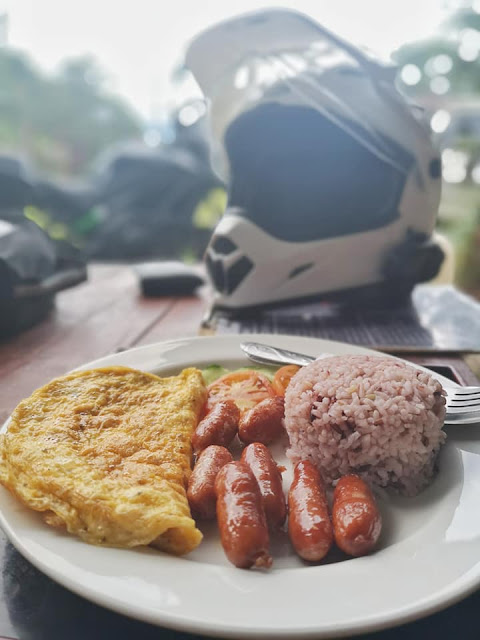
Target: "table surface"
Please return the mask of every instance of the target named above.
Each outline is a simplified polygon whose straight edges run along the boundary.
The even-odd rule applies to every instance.
[[[90,268],[88,281],[57,295],[55,309],[45,321],[20,335],[0,344],[0,417],[2,424],[19,401],[48,380],[91,360],[137,346],[181,337],[198,335],[200,325],[208,304],[207,295],[178,298],[145,298],[141,296],[134,272],[127,266],[104,265]],[[31,640],[71,640],[87,638],[159,638],[177,640],[192,639],[197,636],[165,630],[132,620],[97,606],[61,587],[36,569],[19,554],[0,531],[0,640],[7,638]],[[457,636],[463,639],[478,639],[480,591],[441,612],[410,624],[369,635],[378,640],[397,640],[415,637],[445,639]],[[467,385],[476,383],[473,374],[457,359],[455,366],[458,378]]]

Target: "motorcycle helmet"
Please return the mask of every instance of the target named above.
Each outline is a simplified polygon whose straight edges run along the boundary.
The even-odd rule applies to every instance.
[[[409,294],[415,283],[432,278],[439,269],[444,255],[433,236],[441,189],[441,165],[438,153],[433,148],[428,128],[394,87],[395,68],[381,63],[335,36],[302,14],[286,10],[268,10],[228,20],[202,33],[189,45],[186,61],[205,95],[209,98],[213,138],[221,150],[217,167],[228,185],[228,205],[211,238],[204,260],[215,291],[215,307],[234,311],[322,298],[350,300],[378,296],[392,300]]]

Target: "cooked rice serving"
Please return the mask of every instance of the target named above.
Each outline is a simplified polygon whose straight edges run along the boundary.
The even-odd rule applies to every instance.
[[[326,482],[331,483],[346,473],[356,473],[372,484],[393,489],[407,495],[415,495],[430,482],[435,472],[437,455],[446,437],[442,427],[445,416],[445,398],[441,384],[428,373],[400,361],[383,356],[361,355],[347,355],[319,359],[299,370],[288,386],[285,398],[285,426],[291,443],[286,455],[292,460],[309,459],[318,466]]]

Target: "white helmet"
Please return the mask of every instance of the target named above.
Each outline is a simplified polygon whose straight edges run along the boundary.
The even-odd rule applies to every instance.
[[[440,196],[441,168],[439,155],[433,148],[428,130],[394,87],[395,68],[378,63],[301,14],[286,10],[267,10],[223,22],[198,35],[188,49],[186,61],[206,96],[210,99],[213,135],[221,147],[220,166],[229,186],[229,205],[213,234],[206,253],[207,268],[216,291],[215,306],[232,310],[324,297],[352,297],[352,293],[410,293],[415,283],[436,275],[444,255],[432,238]]]

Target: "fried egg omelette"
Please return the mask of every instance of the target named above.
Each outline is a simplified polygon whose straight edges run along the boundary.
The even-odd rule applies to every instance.
[[[168,552],[183,555],[201,543],[202,535],[192,518],[186,496],[186,486],[191,470],[191,436],[205,404],[207,394],[201,371],[189,367],[176,376],[163,378],[126,367],[107,367],[74,373],[55,379],[21,402],[13,412],[7,433],[0,437],[0,482],[30,508],[44,513],[46,522],[55,526],[62,526],[88,543],[121,547],[151,544]]]

